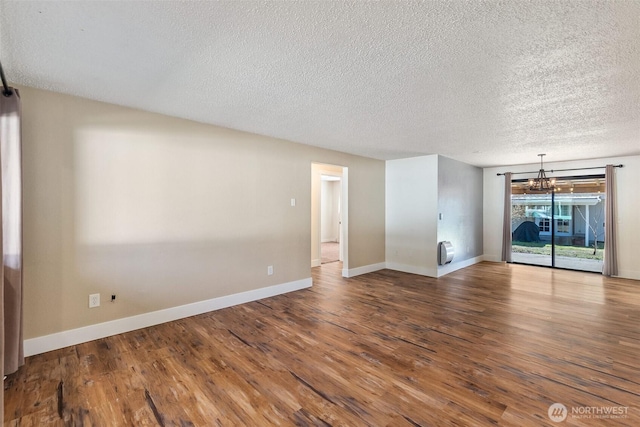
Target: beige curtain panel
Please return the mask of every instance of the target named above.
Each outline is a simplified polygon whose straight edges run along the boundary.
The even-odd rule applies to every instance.
[[[2,324],[0,331],[1,337],[0,341],[2,357],[3,375],[14,373],[24,363],[22,307],[23,303],[22,288],[22,189],[21,166],[21,104],[18,90],[12,89],[9,97],[0,92],[0,162],[2,167],[0,177],[1,183],[0,187],[2,202],[1,216],[2,222],[1,232],[2,236],[2,275],[3,291],[0,295],[3,301],[0,305]],[[0,398],[2,398],[4,387],[0,390]]]
[[[502,244],[502,254],[501,261],[512,262],[512,243],[511,220],[511,184],[512,176],[511,172],[504,173],[504,194],[503,217]]]
[[[617,257],[617,241],[616,213],[615,209],[616,203],[615,184],[614,182],[615,170],[613,165],[607,165],[605,171],[605,192],[606,196],[605,207],[605,233],[604,252],[603,275],[608,276],[614,276],[618,274]]]

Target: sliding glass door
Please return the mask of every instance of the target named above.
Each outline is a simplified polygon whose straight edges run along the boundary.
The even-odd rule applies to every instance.
[[[602,271],[604,237],[604,204],[605,196],[603,175],[562,177],[556,180],[555,190],[547,193],[528,193],[526,180],[512,180],[512,262],[576,270],[598,272]]]
[[[512,262],[548,266],[553,266],[551,238],[552,234],[552,194],[528,194],[512,184]]]

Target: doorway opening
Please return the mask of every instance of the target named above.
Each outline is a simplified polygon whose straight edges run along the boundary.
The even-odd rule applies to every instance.
[[[339,165],[322,164],[312,163],[312,210],[311,214],[312,234],[311,267],[317,267],[324,264],[341,262],[343,270],[348,268],[347,251],[347,193],[346,188],[347,168]]]
[[[342,255],[340,249],[341,207],[340,199],[341,195],[341,176],[321,174],[320,216],[321,254],[321,264],[333,262],[342,261]]]
[[[605,182],[604,175],[588,175],[556,178],[555,190],[545,193],[527,191],[527,179],[512,180],[511,214],[512,248],[512,262],[591,272],[602,272],[604,249]]]

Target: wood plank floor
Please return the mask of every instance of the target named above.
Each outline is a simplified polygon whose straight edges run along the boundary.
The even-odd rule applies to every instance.
[[[385,270],[349,279],[339,277],[341,262],[313,269],[314,284],[312,288],[55,351],[28,358],[25,366],[5,381],[5,425],[142,426],[256,426],[279,425],[393,426],[488,425],[523,426],[557,425],[547,415],[551,403],[565,404],[570,414],[562,424],[581,426],[640,426],[640,282],[528,266],[482,263],[436,279]],[[586,406],[592,412],[599,408],[617,407],[618,418],[586,418]]]

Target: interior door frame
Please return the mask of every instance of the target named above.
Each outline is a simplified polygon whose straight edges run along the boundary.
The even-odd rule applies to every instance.
[[[326,175],[335,176],[340,178],[341,187],[340,204],[341,208],[340,215],[341,222],[340,227],[340,252],[343,264],[342,274],[344,278],[349,266],[348,254],[348,167],[326,163],[312,162],[311,167],[311,210],[311,242],[312,246],[311,251],[311,267],[317,267],[321,265],[320,257],[321,251],[321,230],[320,226],[321,210],[321,200],[320,193],[321,179],[322,175]]]

